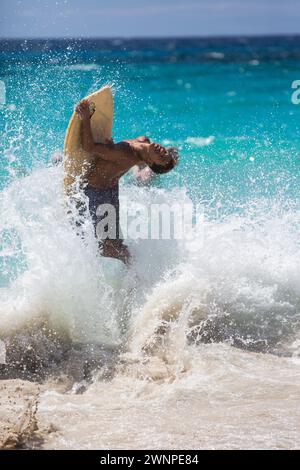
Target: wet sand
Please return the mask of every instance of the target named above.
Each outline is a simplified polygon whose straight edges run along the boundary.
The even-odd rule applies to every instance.
[[[143,363],[124,364],[112,380],[105,381],[95,378],[85,391],[83,386],[73,385],[65,378],[41,384],[19,380],[4,380],[0,383],[1,399],[1,448],[85,449],[300,449],[300,363],[298,359],[282,358],[270,355],[251,353],[221,345],[206,345],[195,350],[184,367],[176,368],[155,358]]]

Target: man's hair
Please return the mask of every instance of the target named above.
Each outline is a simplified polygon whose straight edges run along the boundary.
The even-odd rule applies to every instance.
[[[177,165],[178,157],[179,156],[176,155],[172,156],[171,161],[166,165],[161,165],[155,164],[149,165],[149,166],[154,173],[159,174],[164,174],[169,172],[170,171]]]

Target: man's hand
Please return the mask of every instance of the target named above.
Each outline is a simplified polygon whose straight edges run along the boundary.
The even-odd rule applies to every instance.
[[[79,102],[75,108],[75,111],[79,118],[79,119],[84,120],[89,120],[91,116],[90,108],[89,104],[87,100],[81,100],[83,101]]]

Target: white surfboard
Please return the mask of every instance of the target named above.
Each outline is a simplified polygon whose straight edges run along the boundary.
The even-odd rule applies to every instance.
[[[81,121],[74,111],[69,123],[66,134],[64,148],[64,169],[65,173],[64,180],[64,189],[66,194],[70,195],[74,187],[74,183],[81,185],[85,182],[85,173],[87,172],[89,165],[88,157],[82,148],[81,139]],[[107,85],[85,98],[89,102],[94,113],[91,119],[91,126],[94,142],[99,143],[103,143],[108,139],[112,139],[112,130],[114,105],[111,87]]]

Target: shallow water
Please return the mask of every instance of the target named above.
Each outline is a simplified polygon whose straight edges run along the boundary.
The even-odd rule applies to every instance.
[[[14,417],[24,408],[24,397],[37,395],[36,417],[41,438],[25,445],[55,448],[299,448],[299,302],[300,296],[299,195],[299,107],[291,104],[291,82],[299,77],[299,38],[241,39],[229,40],[188,40],[104,42],[1,42],[0,77],[7,85],[7,104],[0,112],[1,141],[0,186],[0,337],[7,346],[7,365],[1,367],[3,394],[20,395],[19,406],[8,403],[1,417],[9,410]],[[204,221],[192,240],[130,240],[128,244],[136,262],[131,270],[99,257],[90,221],[84,224],[85,240],[77,236],[66,217],[62,189],[62,167],[49,164],[52,154],[61,152],[65,130],[75,101],[108,82],[114,85],[116,109],[114,128],[115,140],[145,133],[167,145],[178,145],[182,161],[174,173],[153,182],[152,187],[137,187],[129,177],[122,182],[121,193],[134,209],[139,204],[197,202],[204,207]]]

